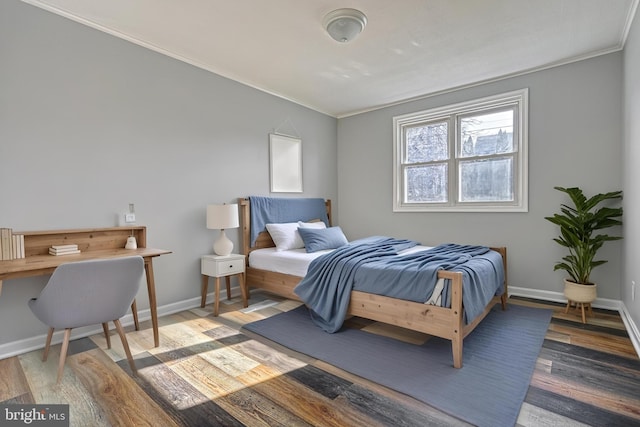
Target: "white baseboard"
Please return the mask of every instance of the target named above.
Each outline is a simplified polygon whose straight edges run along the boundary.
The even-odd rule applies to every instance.
[[[634,347],[637,355],[640,355],[640,332],[637,326],[629,314],[627,309],[623,302],[621,304],[621,308],[620,312],[621,316]]]
[[[563,294],[559,292],[539,290],[527,288],[522,288],[511,286],[508,287],[509,296],[518,296],[532,298],[547,301],[566,303],[567,299]],[[603,298],[598,298],[592,303],[592,307],[613,310],[620,310],[622,304],[621,301]]]
[[[629,315],[627,309],[621,301],[601,298],[597,298],[593,303],[593,307],[619,311],[636,352],[640,355],[640,331]],[[46,338],[46,334],[32,337],[0,345],[0,359],[6,358],[43,348]],[[554,302],[567,302],[562,293],[509,286],[509,296],[518,296]],[[158,307],[158,317],[167,315],[201,306],[199,297],[165,305]],[[77,328],[72,331],[72,339],[80,338],[103,332],[100,324],[96,326]],[[149,308],[138,312],[139,322],[151,319]],[[128,314],[121,319],[123,326],[133,325],[133,314]],[[62,343],[63,331],[54,332],[52,344]],[[207,295],[207,304],[212,302],[214,297],[212,293]],[[239,290],[236,285],[232,290],[232,294],[239,294]]]
[[[640,331],[629,314],[623,302],[619,300],[615,300],[602,298],[598,298],[591,304],[595,308],[600,308],[604,309],[615,310],[619,312],[631,341],[637,354],[640,355]],[[537,290],[528,288],[521,288],[509,286],[509,296],[518,296],[556,302],[566,303],[567,300],[562,293],[557,292]]]

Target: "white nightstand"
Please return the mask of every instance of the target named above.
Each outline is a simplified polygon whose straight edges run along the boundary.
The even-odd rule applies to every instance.
[[[215,287],[214,316],[218,316],[220,296],[220,278],[225,276],[226,280],[227,299],[230,299],[230,277],[238,274],[243,303],[244,308],[248,306],[247,297],[247,291],[244,278],[245,268],[245,256],[240,254],[231,254],[227,256],[211,255],[202,256],[201,261],[202,287],[201,307],[205,307],[208,287],[208,280],[210,276],[216,278]]]

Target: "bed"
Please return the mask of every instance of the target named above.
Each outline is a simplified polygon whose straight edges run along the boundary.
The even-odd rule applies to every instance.
[[[463,273],[455,271],[441,270],[437,272],[438,279],[447,280],[450,305],[440,306],[386,296],[352,289],[346,312],[347,316],[356,316],[405,328],[440,337],[451,341],[452,347],[453,365],[456,369],[462,367],[463,340],[484,318],[495,304],[500,302],[503,310],[506,309],[507,287],[507,253],[505,247],[492,247],[490,251],[499,254],[504,281],[500,286],[502,294],[493,296],[477,315],[470,319],[465,319],[463,303]],[[266,219],[256,220],[259,215],[252,211],[252,199],[256,202],[261,198],[238,198],[240,210],[242,248],[247,260],[246,273],[246,286],[260,289],[292,300],[302,300],[294,290],[304,278],[304,269],[310,264],[304,249],[290,251],[294,258],[285,260],[283,268],[274,267],[269,262],[260,264],[258,254],[267,254],[275,251],[276,244],[264,227]],[[320,200],[326,215],[323,220],[327,226],[331,226],[331,200]],[[300,218],[301,221],[319,221],[308,212],[306,218]],[[300,266],[295,269],[295,257],[301,258]],[[258,261],[258,267],[253,265]]]

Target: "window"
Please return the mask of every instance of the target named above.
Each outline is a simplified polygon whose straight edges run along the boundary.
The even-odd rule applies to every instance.
[[[394,117],[394,211],[402,212],[419,211],[444,211],[527,212],[527,109],[528,89],[420,112]]]

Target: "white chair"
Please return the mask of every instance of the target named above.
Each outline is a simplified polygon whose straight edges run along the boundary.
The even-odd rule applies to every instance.
[[[64,337],[60,353],[57,381],[59,382],[62,376],[72,328],[101,324],[105,333],[108,348],[111,348],[107,322],[113,321],[121,340],[128,360],[134,375],[137,371],[119,318],[124,316],[137,294],[144,271],[144,259],[138,255],[130,257],[72,262],[58,266],[51,276],[38,298],[31,299],[28,304],[37,318],[49,327],[43,358],[46,361],[54,329],[65,329]]]

